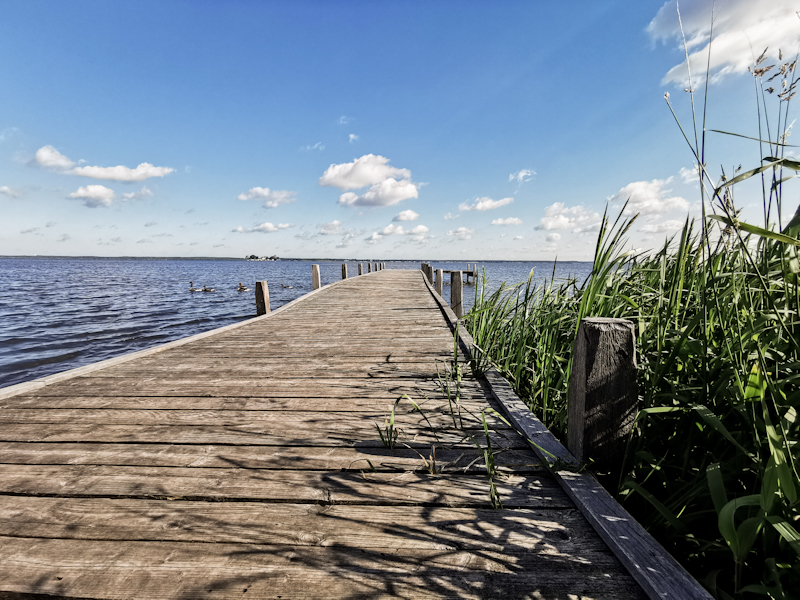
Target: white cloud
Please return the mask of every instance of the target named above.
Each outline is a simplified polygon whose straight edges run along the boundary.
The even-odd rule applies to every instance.
[[[418,219],[420,215],[414,211],[409,209],[409,210],[402,211],[396,215],[393,219],[393,221],[413,221]]]
[[[348,117],[348,116],[343,115],[339,118],[338,122],[340,125],[344,125],[348,124],[354,120],[352,117]]]
[[[367,154],[350,163],[336,164],[331,164],[319,180],[318,185],[336,187],[343,190],[357,189],[378,184],[390,178],[399,179],[411,179],[411,174],[409,170],[388,166],[389,159],[379,155]]]
[[[475,232],[475,230],[464,227],[460,227],[458,228],[447,232],[447,236],[452,236],[460,240],[469,240]]]
[[[15,198],[22,196],[20,192],[11,188],[7,186],[0,186],[0,194]]]
[[[523,223],[521,219],[513,217],[510,217],[505,219],[500,218],[496,219],[491,222],[492,225],[520,225]]]
[[[404,200],[418,197],[418,190],[417,185],[408,180],[404,180],[398,181],[393,178],[389,178],[374,185],[365,193],[362,196],[352,192],[346,192],[340,196],[338,202],[341,204],[349,206],[392,206]]]
[[[369,242],[367,243],[373,244],[378,242],[382,240],[384,236],[381,234],[377,232],[375,232],[370,235],[365,241]]]
[[[246,201],[255,199],[264,201],[265,208],[276,208],[280,205],[292,203],[296,201],[297,192],[282,190],[271,190],[268,188],[258,187],[254,187],[249,190],[237,196],[238,200]]]
[[[549,242],[556,242],[560,240],[562,236],[558,233],[554,232],[549,234],[546,237],[546,241]]]
[[[607,199],[610,203],[624,204],[627,200],[628,203],[624,213],[626,215],[640,214],[647,215],[668,213],[675,210],[688,211],[689,207],[688,201],[680,197],[667,197],[671,190],[664,188],[671,182],[672,177],[665,180],[639,181],[628,184],[615,194]]]
[[[680,220],[669,220],[659,223],[647,224],[638,229],[641,233],[646,233],[656,234],[661,233],[673,233],[680,229],[684,225],[684,221]]]
[[[472,204],[462,203],[459,206],[459,210],[468,211],[483,211],[496,209],[509,204],[513,202],[513,198],[509,197],[498,200],[493,200],[487,197],[478,197]]]
[[[451,220],[458,219],[460,215],[458,214],[454,214],[449,212],[444,215],[444,220]]]
[[[421,235],[426,234],[429,232],[429,228],[423,225],[418,225],[413,228],[413,229],[409,231],[409,234],[416,235]]]
[[[342,225],[342,221],[334,220],[334,221],[320,225],[319,228],[318,234],[323,235],[336,235],[344,232]]]
[[[325,147],[321,142],[318,142],[313,145],[308,145],[300,148],[301,151],[311,151],[313,150],[322,151],[326,148]]]
[[[285,223],[274,225],[270,222],[266,222],[248,229],[239,226],[233,229],[232,232],[237,233],[253,233],[257,232],[262,233],[270,233],[291,227],[291,224]]]
[[[156,167],[149,163],[142,163],[133,169],[120,165],[112,167],[86,166],[75,166],[76,163],[59,152],[53,146],[47,145],[39,149],[35,155],[35,163],[42,167],[58,172],[103,180],[108,180],[128,182],[138,182],[153,177],[163,177],[175,170],[167,167]]]
[[[730,74],[746,72],[763,50],[768,47],[767,58],[777,59],[779,49],[783,49],[785,55],[793,55],[796,50],[800,31],[800,21],[795,13],[799,9],[796,0],[772,0],[765,2],[750,0],[716,0],[714,9],[713,38],[710,66],[711,81],[715,82]],[[701,82],[705,77],[708,58],[708,39],[711,22],[711,0],[681,3],[681,19],[686,37],[693,83]],[[670,41],[682,46],[682,38],[676,10],[676,0],[671,0],[663,5],[646,29],[653,40]],[[675,83],[682,87],[688,85],[686,60],[668,70],[662,83]]]
[[[97,184],[79,187],[77,191],[70,194],[69,197],[83,200],[85,206],[93,208],[100,206],[110,206],[114,198],[114,191],[102,185]]]
[[[385,236],[388,235],[402,235],[406,233],[402,225],[396,225],[390,224],[381,231],[381,234]]]
[[[508,180],[509,182],[516,181],[520,184],[529,181],[533,175],[536,175],[535,171],[527,169],[523,169],[516,173],[511,173]]]
[[[557,202],[545,208],[545,215],[534,229],[541,230],[547,230],[572,229],[577,232],[589,231],[598,229],[600,224],[601,218],[598,213],[588,210],[582,206],[566,207],[562,202]]]
[[[513,237],[513,240],[523,240],[524,238],[524,236],[520,235]]]
[[[35,162],[40,166],[51,170],[64,171],[73,168],[75,163],[59,152],[51,145],[46,145],[39,149],[35,155]]]
[[[145,185],[141,190],[137,192],[125,193],[122,194],[123,198],[127,200],[138,199],[140,198],[151,197],[153,196],[153,192],[148,188]]]
[[[359,135],[350,133],[352,134],[349,134],[349,141],[351,144],[356,141],[359,140]]]
[[[357,234],[353,231],[348,231],[342,238],[340,242],[336,244],[336,248],[344,248],[348,247],[352,245]]]
[[[679,174],[683,182],[689,184],[687,183],[699,182],[699,174],[696,166],[692,168],[680,168]]]
[[[137,167],[132,169],[128,167],[120,165],[112,167],[105,167],[93,166],[77,167],[71,170],[70,173],[81,176],[102,180],[109,180],[127,182],[138,182],[153,177],[163,177],[175,171],[174,169],[166,167],[156,167],[149,163],[141,163]]]

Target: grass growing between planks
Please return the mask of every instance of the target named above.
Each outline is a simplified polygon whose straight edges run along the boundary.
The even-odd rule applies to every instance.
[[[637,326],[639,357],[639,388],[644,400],[624,458],[621,480],[606,483],[629,511],[718,598],[791,598],[800,595],[800,442],[800,210],[785,224],[782,212],[782,194],[800,163],[785,158],[789,102],[796,84],[795,61],[769,66],[762,55],[753,67],[759,101],[761,164],[745,172],[724,173],[714,181],[705,167],[704,122],[701,136],[681,129],[694,155],[701,183],[703,218],[697,223],[687,220],[682,230],[655,253],[637,256],[624,252],[625,235],[636,218],[603,219],[591,276],[584,282],[571,280],[535,287],[530,280],[486,294],[484,281],[477,287],[474,309],[463,319],[477,346],[476,371],[494,364],[547,427],[565,440],[567,421],[566,402],[573,344],[579,320],[587,316],[630,318]],[[737,184],[760,177],[763,191],[763,226],[741,222],[733,198]],[[777,119],[767,120],[765,79],[775,74],[779,82],[766,85],[784,90],[778,100]]]

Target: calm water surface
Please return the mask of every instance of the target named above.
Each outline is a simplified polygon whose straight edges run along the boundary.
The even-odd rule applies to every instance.
[[[242,260],[116,259],[94,258],[0,258],[0,388],[157,345],[227,325],[255,316],[254,293],[236,291],[239,281],[253,289],[256,280],[268,280],[273,310],[311,290],[311,262],[305,261],[249,262]],[[491,261],[478,264],[486,269],[488,288],[494,288],[503,281],[515,283],[526,279],[532,268],[538,280],[551,276],[554,264],[547,262],[509,262]],[[576,275],[582,280],[591,270],[591,263],[565,262],[557,265],[556,278]],[[323,285],[341,278],[341,261],[316,261],[320,266]],[[189,293],[189,281],[217,289],[214,293]],[[434,268],[466,269],[467,262],[432,262]],[[419,269],[419,262],[387,262],[387,268]],[[473,286],[464,289],[465,309],[473,303]],[[357,274],[357,264],[349,263],[348,272]],[[444,297],[449,299],[449,290],[445,286]]]

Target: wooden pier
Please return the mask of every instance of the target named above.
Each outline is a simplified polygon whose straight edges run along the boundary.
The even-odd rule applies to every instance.
[[[475,378],[465,366],[462,341],[458,361],[463,369],[457,406],[453,380],[450,401],[438,378],[454,365],[453,315],[418,271],[379,270],[328,285],[264,316],[170,344],[0,391],[0,598],[59,596],[73,598],[366,598],[396,597],[621,598],[655,597],[648,581],[682,583],[673,563],[653,568],[632,539],[633,564],[619,548],[624,511],[609,504],[594,516],[581,498],[582,475],[547,469],[526,439],[491,412],[484,413],[491,428],[487,440],[480,412],[492,406],[543,447],[556,448],[557,442],[519,410],[519,402],[496,376]],[[493,478],[502,509],[493,508],[484,454],[490,442],[497,468]],[[396,441],[391,449],[390,416],[395,405]]]

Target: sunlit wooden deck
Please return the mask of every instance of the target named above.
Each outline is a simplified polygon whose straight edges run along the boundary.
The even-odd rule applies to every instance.
[[[501,475],[496,481],[504,509],[492,509],[486,467],[471,437],[487,447],[479,412],[490,405],[501,410],[483,380],[463,375],[459,416],[442,392],[436,374],[453,360],[453,334],[442,310],[418,271],[384,270],[329,285],[272,314],[195,339],[42,382],[0,391],[0,598],[39,594],[81,598],[375,598],[382,597],[637,598],[643,591],[516,432],[490,414],[492,444]],[[394,404],[405,393],[422,407],[421,414],[405,399],[397,405],[397,425],[401,428],[395,449],[386,448],[378,435]]]

